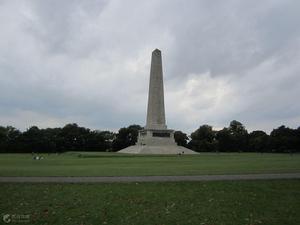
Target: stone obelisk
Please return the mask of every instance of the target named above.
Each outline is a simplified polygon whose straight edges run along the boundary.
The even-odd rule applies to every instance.
[[[150,73],[150,79],[148,97],[147,118],[146,125],[143,129],[139,131],[138,141],[137,141],[136,145],[127,147],[118,152],[122,153],[143,154],[196,154],[191,150],[177,145],[174,138],[174,130],[168,129],[167,128],[165,116],[164,95],[163,75],[161,51],[159,49],[155,49],[152,53]]]
[[[167,129],[165,118],[164,97],[163,76],[161,51],[157,49],[155,49],[152,53],[151,65],[150,74],[149,91],[148,96],[147,121],[145,129]]]

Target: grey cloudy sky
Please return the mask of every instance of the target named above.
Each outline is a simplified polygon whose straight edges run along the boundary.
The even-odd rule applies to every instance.
[[[56,127],[72,122],[94,129],[107,129],[114,130],[134,123],[144,125],[146,113],[150,60],[152,50],[158,48],[162,50],[164,71],[166,112],[168,127],[189,132],[204,124],[210,124],[216,129],[226,126],[234,119],[241,121],[248,130],[260,129],[268,131],[283,124],[295,128],[300,125],[300,28],[300,0],[161,0],[86,0],[0,0],[0,125],[12,125],[23,130],[32,125],[43,127]]]

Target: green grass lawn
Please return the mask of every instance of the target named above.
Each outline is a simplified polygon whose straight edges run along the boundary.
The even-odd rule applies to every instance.
[[[300,172],[300,155],[278,154],[239,153],[203,153],[198,155],[172,156],[151,156],[131,155],[112,153],[82,153],[80,158],[78,153],[66,153],[58,155],[53,154],[49,155],[45,154],[43,160],[33,160],[32,154],[0,154],[0,176],[124,176],[147,175],[190,175],[213,174],[236,174],[259,173],[283,173]]]
[[[1,184],[0,199],[0,214],[29,215],[29,220],[27,224],[51,224],[60,225],[89,224],[144,225],[157,224],[174,225],[178,224],[205,225],[287,225],[300,224],[300,180],[275,180],[271,181],[237,181],[189,182],[159,183],[97,184]]]

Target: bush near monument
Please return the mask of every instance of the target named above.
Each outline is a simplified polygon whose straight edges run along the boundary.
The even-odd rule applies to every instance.
[[[44,153],[73,151],[116,151],[135,144],[139,130],[143,128],[139,125],[132,125],[122,128],[116,133],[105,131],[91,130],[85,127],[81,127],[74,123],[65,125],[63,128],[52,128],[40,129],[35,125],[23,132],[11,126],[0,126],[0,152],[15,152],[24,153],[29,152]],[[188,135],[180,131],[176,131],[174,135],[177,144],[199,152],[260,152],[289,153],[300,152],[300,127],[294,129],[283,126],[274,129],[269,135],[262,131],[254,131],[249,134],[243,124],[233,119],[228,128],[226,127],[219,131],[214,131],[210,125],[202,125],[192,133],[189,140]]]

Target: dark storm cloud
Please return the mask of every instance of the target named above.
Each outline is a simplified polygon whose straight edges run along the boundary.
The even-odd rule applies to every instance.
[[[151,51],[156,48],[162,49],[165,77],[166,110],[169,127],[190,132],[201,124],[207,123],[219,128],[227,126],[230,120],[237,119],[245,123],[249,129],[269,129],[284,124],[294,127],[299,126],[300,116],[300,107],[296,100],[300,94],[300,53],[300,30],[298,29],[300,5],[299,1],[293,0],[282,1],[276,0],[252,1],[165,0],[143,1],[100,0],[82,1],[35,0],[27,1],[2,0],[0,5],[0,121],[2,125],[10,124],[22,129],[34,124],[44,127],[49,126],[60,126],[69,122],[77,122],[82,125],[97,129],[114,129],[134,123],[144,125]]]

